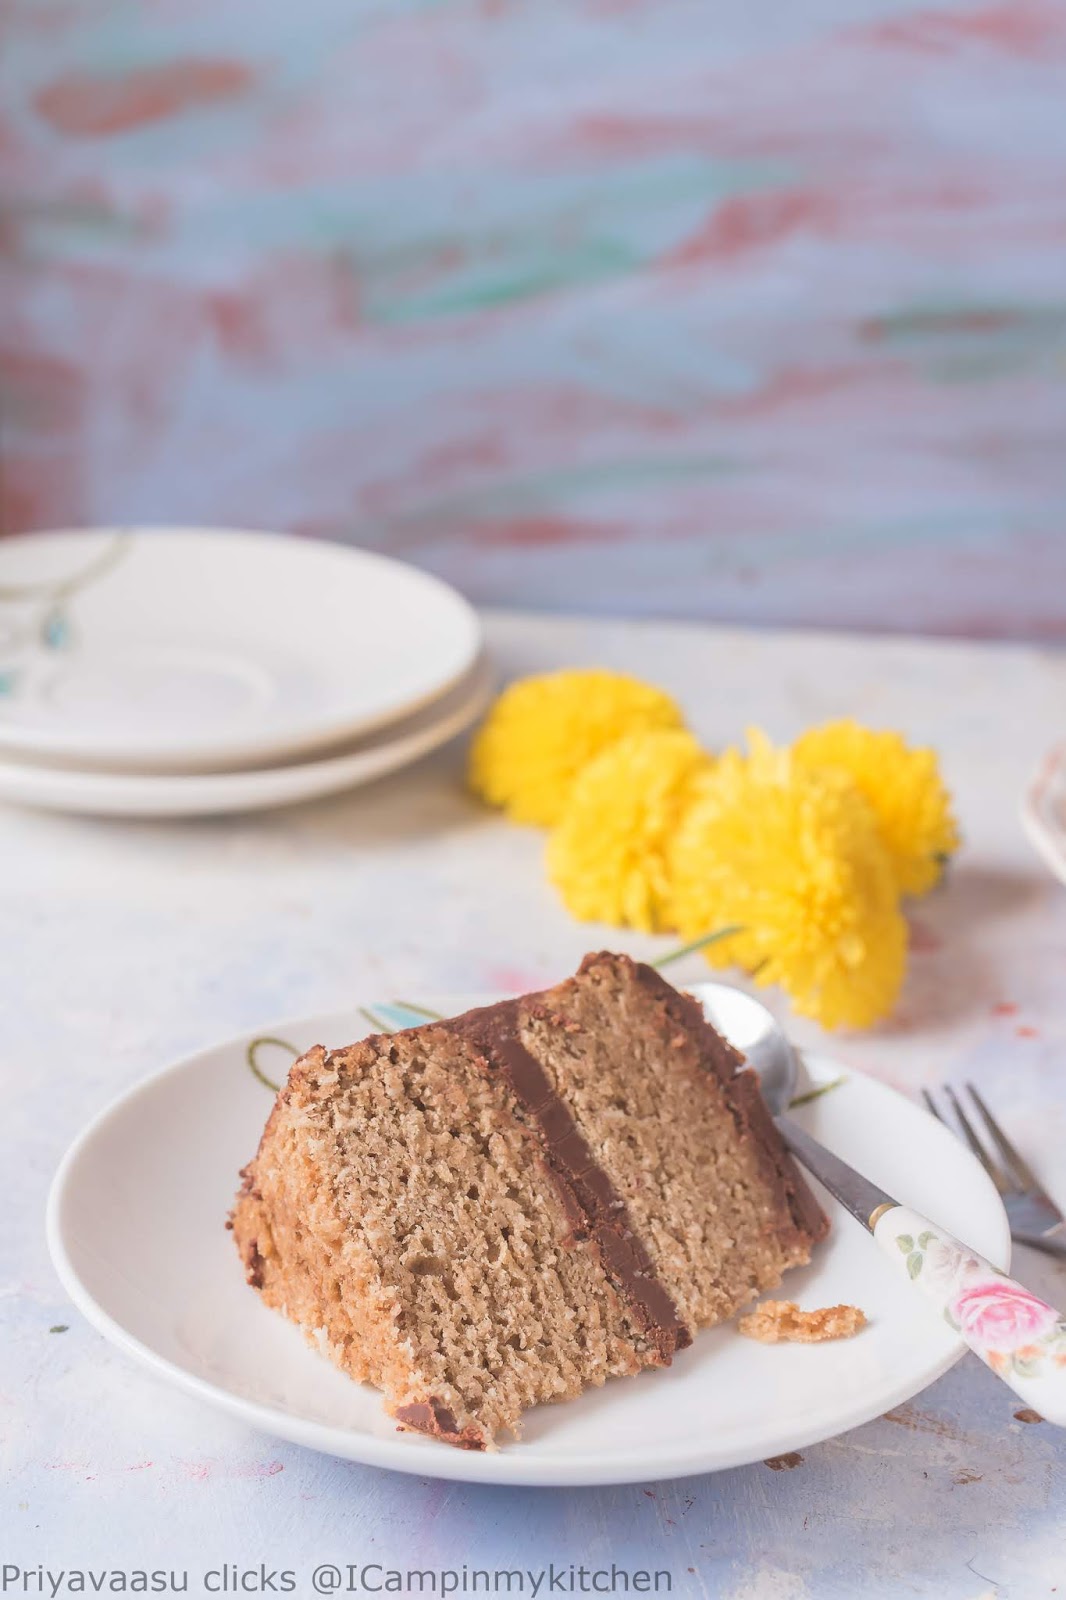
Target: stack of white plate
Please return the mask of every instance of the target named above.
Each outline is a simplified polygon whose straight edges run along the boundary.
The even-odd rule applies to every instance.
[[[0,540],[0,799],[65,811],[132,816],[200,815],[268,808],[347,789],[400,768],[469,727],[492,692],[477,616],[460,595],[427,573],[363,550],[274,534],[200,529],[132,528],[44,533]]]

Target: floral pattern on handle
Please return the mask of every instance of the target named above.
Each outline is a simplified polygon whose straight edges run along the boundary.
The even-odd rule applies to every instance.
[[[898,1206],[881,1215],[874,1229],[875,1238],[913,1283],[939,1308],[944,1318],[974,1352],[1016,1392],[1035,1406],[1048,1419],[1066,1425],[1066,1316],[984,1258],[906,1207]]]
[[[1066,1368],[1066,1322],[1052,1307],[993,1267],[990,1279],[980,1259],[953,1241],[947,1242],[927,1228],[915,1240],[910,1234],[897,1234],[896,1245],[905,1254],[908,1273],[913,1278],[923,1271],[947,1293],[943,1315],[953,1328],[965,1334],[968,1344],[980,1344],[982,1357],[994,1370],[1003,1371],[1010,1367],[1028,1377],[1040,1376],[1039,1363],[1046,1358]]]

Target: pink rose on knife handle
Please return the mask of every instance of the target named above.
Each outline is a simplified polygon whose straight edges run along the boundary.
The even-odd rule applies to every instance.
[[[967,1337],[987,1351],[1009,1354],[1037,1341],[1053,1330],[1058,1320],[1058,1313],[1049,1305],[1010,1280],[992,1279],[971,1285],[958,1294],[951,1307],[953,1318]]]

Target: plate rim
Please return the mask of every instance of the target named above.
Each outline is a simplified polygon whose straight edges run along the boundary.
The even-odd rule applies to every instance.
[[[3,545],[36,544],[49,539],[128,535],[135,540],[165,537],[187,541],[221,540],[236,545],[267,544],[294,552],[310,551],[405,575],[450,604],[461,619],[466,638],[465,653],[460,665],[414,696],[395,701],[376,713],[356,717],[340,715],[319,720],[305,731],[241,738],[223,746],[218,740],[201,746],[191,742],[178,750],[139,749],[134,743],[105,745],[66,737],[57,741],[47,730],[8,724],[0,716],[0,754],[25,760],[46,757],[79,770],[78,762],[105,772],[108,767],[139,766],[147,774],[172,776],[207,772],[220,761],[244,765],[276,763],[370,734],[431,704],[455,686],[473,667],[484,644],[484,631],[478,611],[462,592],[432,571],[382,552],[313,535],[296,535],[281,529],[171,523],[132,522],[37,530],[10,536]]]
[[[78,1159],[100,1129],[135,1100],[149,1094],[164,1079],[177,1076],[224,1050],[245,1048],[252,1037],[287,1034],[312,1023],[314,1032],[330,1019],[348,1018],[363,1003],[356,999],[347,1007],[276,1019],[252,1032],[246,1029],[170,1062],[132,1084],[91,1117],[66,1150],[50,1184],[45,1211],[45,1232],[51,1263],[73,1304],[97,1331],[159,1379],[267,1435],[339,1459],[411,1475],[511,1488],[604,1486],[665,1481],[743,1467],[795,1449],[812,1446],[868,1423],[927,1388],[954,1366],[969,1349],[960,1336],[926,1371],[918,1384],[909,1376],[871,1403],[854,1406],[844,1422],[804,1426],[801,1415],[767,1447],[714,1460],[705,1443],[656,1463],[652,1474],[629,1465],[612,1466],[607,1455],[573,1455],[562,1461],[522,1455],[520,1444],[501,1451],[465,1452],[406,1436],[402,1445],[395,1439],[317,1422],[242,1396],[193,1373],[152,1349],[107,1312],[81,1281],[63,1240],[61,1217],[65,1188]],[[986,1180],[999,1208],[1000,1247],[985,1252],[1006,1270],[1010,1267],[1011,1239],[1006,1214],[990,1180]],[[922,1109],[893,1086],[849,1064],[842,1070],[920,1113]],[[737,987],[711,981],[685,987],[696,994]],[[807,1061],[839,1067],[830,1056],[804,1051]],[[426,1002],[446,1002],[448,997],[434,992]],[[974,1176],[987,1177],[973,1157]],[[358,1440],[358,1451],[344,1447]]]
[[[489,703],[497,680],[492,661],[483,650],[467,673],[441,697],[441,704],[452,696],[463,697],[431,722],[412,728],[409,723],[429,716],[435,705],[426,705],[392,727],[368,736],[365,747],[275,766],[220,773],[111,773],[25,763],[0,751],[0,802],[69,814],[155,818],[220,815],[282,808],[365,785],[399,771],[466,731]],[[369,762],[372,770],[364,771],[360,764]]]

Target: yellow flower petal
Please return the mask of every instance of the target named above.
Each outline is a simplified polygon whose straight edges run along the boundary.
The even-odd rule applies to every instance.
[[[639,732],[621,739],[585,767],[575,783],[564,816],[548,841],[547,870],[571,913],[580,919],[627,925],[647,931],[662,929],[670,895],[665,854],[698,775],[710,769],[711,760],[692,735],[683,730]]]
[[[846,773],[806,768],[756,734],[749,758],[732,749],[725,753],[713,771],[697,781],[697,792],[681,822],[668,856],[673,917],[682,935],[691,939],[729,925],[743,930],[707,948],[711,965],[741,964],[762,984],[780,983],[797,1009],[828,1026],[867,1026],[889,1013],[898,995],[905,967],[906,935],[890,859],[870,804]]]
[[[684,719],[678,705],[663,692],[632,677],[602,669],[572,669],[517,680],[500,695],[482,725],[471,749],[469,779],[473,791],[491,804],[503,808],[514,821],[550,826],[559,820],[579,772],[602,751],[628,733],[648,729],[681,728]]]
[[[872,806],[891,861],[899,893],[919,896],[933,887],[940,877],[945,859],[959,847],[959,835],[947,790],[940,774],[936,754],[931,748],[909,746],[897,731],[872,731],[851,720],[839,720],[807,731],[791,747],[796,761],[807,768],[832,767],[848,773]]]

